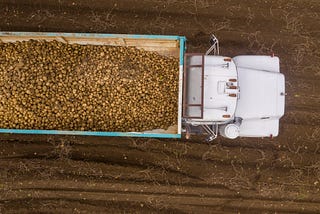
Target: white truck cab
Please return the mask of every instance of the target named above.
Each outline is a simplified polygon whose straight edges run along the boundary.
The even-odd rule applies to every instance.
[[[273,137],[278,135],[279,131],[279,119],[284,115],[285,97],[285,84],[284,75],[280,73],[279,62],[279,58],[275,56],[246,55],[238,56],[233,58],[216,55],[210,55],[207,53],[213,51],[218,53],[218,42],[214,36],[215,42],[206,54],[186,54],[184,65],[183,115],[187,136],[194,126],[201,126],[209,135],[208,141],[216,138],[219,132],[224,137],[232,139],[239,137]]]

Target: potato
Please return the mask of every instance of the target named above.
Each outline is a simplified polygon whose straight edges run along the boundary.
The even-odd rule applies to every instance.
[[[0,43],[0,128],[39,129],[72,130],[103,131],[142,131],[168,127],[177,123],[178,101],[178,59],[171,57],[162,56],[154,52],[149,52],[132,47],[67,44],[56,41],[49,42],[43,41],[30,40],[21,42],[9,43]]]

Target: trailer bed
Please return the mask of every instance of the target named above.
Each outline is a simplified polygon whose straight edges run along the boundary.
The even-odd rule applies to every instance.
[[[146,50],[147,51],[155,51],[162,55],[169,56],[173,56],[179,58],[179,80],[178,109],[178,119],[177,123],[170,126],[167,130],[159,129],[141,132],[116,132],[94,131],[80,131],[58,130],[46,130],[24,129],[4,129],[0,127],[0,133],[27,134],[40,134],[63,135],[78,135],[101,136],[116,136],[139,137],[173,138],[181,138],[181,120],[182,98],[182,82],[183,62],[185,50],[185,37],[179,36],[146,35],[109,34],[71,33],[45,33],[23,32],[0,32],[0,42],[11,42],[32,40],[39,40],[52,41],[54,40],[70,44],[95,45],[133,46],[137,48]]]

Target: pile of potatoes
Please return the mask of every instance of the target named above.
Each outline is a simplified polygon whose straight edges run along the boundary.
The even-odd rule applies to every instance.
[[[56,41],[40,41],[30,40],[21,42],[7,43],[0,43],[0,128],[25,129],[68,130],[97,131],[142,131],[156,129],[165,129],[177,123],[178,101],[178,74],[179,64],[177,58],[162,56],[155,52],[150,52],[131,47],[69,44]]]

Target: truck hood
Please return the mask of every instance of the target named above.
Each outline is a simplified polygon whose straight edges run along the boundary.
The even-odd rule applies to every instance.
[[[285,92],[285,88],[284,75],[278,72],[267,71],[242,67],[237,67],[239,85],[240,87],[240,93],[235,114],[236,117],[240,117],[244,119],[266,119],[271,118],[278,119],[284,114],[285,98],[284,94]]]

